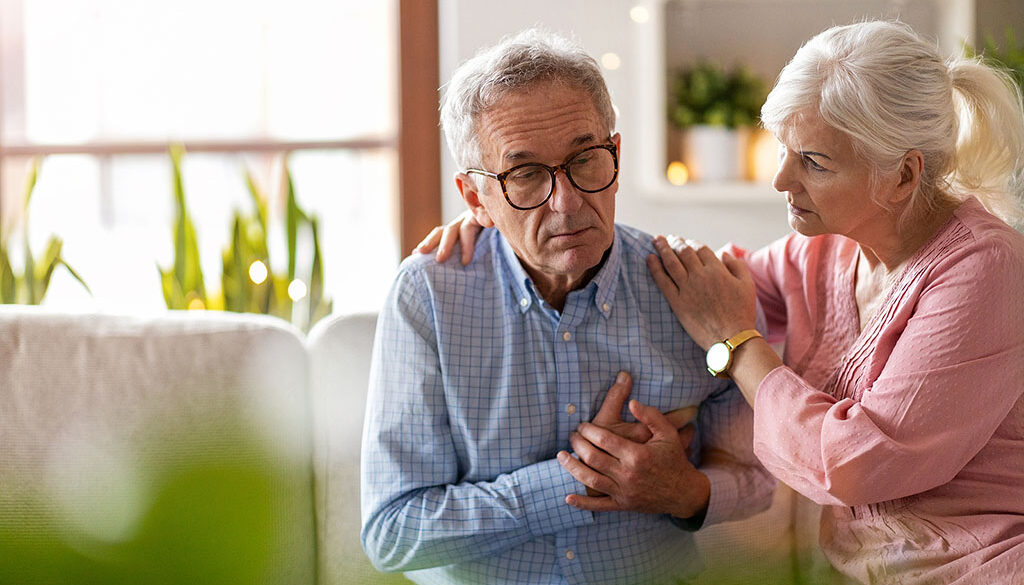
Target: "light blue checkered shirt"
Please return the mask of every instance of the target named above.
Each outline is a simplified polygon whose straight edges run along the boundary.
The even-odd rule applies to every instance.
[[[702,564],[691,533],[676,527],[667,516],[626,512],[588,513],[565,504],[565,496],[586,490],[553,459],[559,450],[571,449],[567,438],[580,422],[592,419],[619,370],[630,371],[634,381],[631,397],[665,411],[700,403],[694,452],[713,447],[731,454],[735,462],[701,466],[711,481],[711,497],[704,525],[747,516],[769,505],[773,482],[751,453],[751,411],[734,385],[707,374],[702,350],[684,333],[649,274],[644,260],[653,250],[650,235],[617,225],[615,241],[601,269],[590,283],[569,295],[561,314],[542,301],[505,239],[491,228],[481,233],[471,265],[461,268],[456,257],[443,265],[424,255],[405,260],[379,319],[362,447],[362,540],[367,553],[378,569],[405,572],[416,583],[545,584],[565,583],[638,584],[670,582],[696,574]]]

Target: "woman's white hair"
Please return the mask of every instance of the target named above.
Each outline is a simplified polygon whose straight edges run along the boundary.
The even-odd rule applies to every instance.
[[[976,195],[988,209],[1013,225],[1022,220],[1021,197],[1024,184],[1024,113],[1019,89],[1005,72],[989,67],[979,60],[959,57],[943,60],[934,44],[928,43],[902,22],[874,21],[830,28],[806,42],[784,68],[762,109],[762,125],[780,137],[799,122],[799,113],[814,107],[828,125],[850,136],[857,153],[872,165],[874,180],[899,168],[905,154],[914,148],[923,152],[924,168],[919,185],[901,218],[904,222],[934,210],[943,203]]]
[[[510,92],[528,89],[540,82],[556,82],[584,90],[591,98],[598,113],[604,121],[609,135],[614,132],[615,116],[610,95],[598,64],[580,46],[558,35],[537,29],[529,29],[501,40],[498,44],[484,49],[458,67],[448,83],[441,102],[441,124],[450,150],[457,164],[463,169],[480,165],[482,161],[477,131],[480,116]]]

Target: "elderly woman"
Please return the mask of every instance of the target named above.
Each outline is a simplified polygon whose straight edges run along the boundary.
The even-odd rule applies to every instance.
[[[719,256],[696,243],[655,239],[660,258],[650,257],[648,267],[682,325],[708,353],[709,371],[734,379],[754,409],[754,448],[761,462],[778,478],[823,507],[820,544],[836,569],[865,583],[1018,583],[1024,562],[1024,237],[1004,222],[1018,220],[1024,164],[1024,124],[1019,91],[1006,76],[972,59],[942,60],[934,48],[901,23],[868,22],[828,29],[805,44],[783,70],[762,111],[762,123],[783,143],[774,187],[786,195],[792,234],[758,252],[726,251]],[[613,495],[621,450],[637,448],[587,424],[573,442],[580,459],[570,471],[596,490]],[[766,330],[755,331],[756,297],[767,316]],[[603,510],[600,498],[574,500],[579,507]],[[785,341],[781,360],[768,342]],[[463,245],[473,231],[463,222]],[[672,470],[652,469],[653,475],[668,476]]]

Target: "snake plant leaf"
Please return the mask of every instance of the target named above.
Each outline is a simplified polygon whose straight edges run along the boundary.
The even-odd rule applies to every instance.
[[[179,310],[187,308],[184,295],[181,290],[180,282],[177,279],[173,267],[166,270],[157,265],[157,269],[161,276],[161,284],[166,306],[170,309],[175,309]]]
[[[246,270],[243,265],[244,259],[241,252],[243,246],[241,233],[243,220],[240,213],[236,210],[234,214],[232,225],[232,239],[227,249],[222,253],[222,293],[224,297],[224,306],[228,311],[244,312],[249,308],[245,298],[246,289],[245,284],[241,279]]]
[[[288,257],[287,277],[289,282],[295,278],[296,270],[297,242],[298,227],[301,219],[302,213],[297,204],[292,177],[285,161],[283,173],[287,200],[286,215],[286,230]]]
[[[30,304],[39,304],[48,287],[52,277],[53,272],[60,263],[60,255],[63,243],[61,239],[52,235],[48,242],[46,250],[40,260],[35,267],[35,271],[31,274],[26,271],[25,278],[35,281],[35,286],[33,290],[36,296],[30,299]]]
[[[24,260],[23,275],[21,282],[25,293],[23,297],[28,304],[39,304],[36,300],[37,296],[37,292],[36,279],[34,278],[36,262],[29,246],[27,228],[23,230],[24,237]]]
[[[30,166],[25,186],[23,201],[23,208],[27,215],[29,204],[37,182],[41,162],[39,157],[34,157]]]
[[[313,247],[313,257],[309,289],[308,326],[312,327],[316,322],[331,312],[331,301],[324,298],[324,285],[322,259],[319,241],[319,218],[311,215],[309,223],[311,231]]]
[[[209,306],[201,268],[196,231],[187,208],[182,175],[182,159],[185,149],[179,144],[171,144],[169,150],[172,166],[173,194],[175,199],[176,213],[174,229],[174,265],[168,270],[170,277],[161,269],[163,289],[168,308],[175,309],[188,309],[196,300],[201,307]],[[169,277],[173,282],[166,282]]]
[[[176,279],[180,283],[184,283],[186,279],[186,257],[187,225],[190,221],[187,213],[181,169],[181,159],[183,155],[184,149],[180,144],[172,144],[169,149],[172,166],[173,195],[175,200],[176,210],[175,233],[174,241],[175,257],[174,266]]]
[[[63,257],[58,258],[59,263],[86,291],[91,297],[92,292],[91,290],[81,276],[65,261]]]
[[[265,234],[267,231],[267,199],[255,181],[250,169],[245,168],[244,173],[247,189],[252,199],[257,212],[257,218],[260,226]]]
[[[198,248],[198,239],[196,235],[195,227],[189,217],[185,227],[185,232],[186,236],[185,245],[186,252],[185,257],[185,269],[184,290],[190,292],[194,291],[197,296],[205,302],[206,295]]]
[[[6,246],[0,241],[0,303],[5,304],[11,304],[16,302],[17,282],[11,265]]]

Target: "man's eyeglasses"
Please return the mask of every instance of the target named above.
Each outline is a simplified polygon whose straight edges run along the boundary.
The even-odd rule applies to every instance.
[[[520,210],[529,210],[542,206],[551,198],[556,182],[556,172],[562,170],[572,185],[581,191],[588,193],[595,193],[605,190],[614,183],[618,172],[617,149],[614,143],[589,147],[571,156],[563,164],[553,167],[538,163],[523,163],[497,174],[478,169],[467,169],[466,174],[478,174],[497,179],[501,185],[504,196],[509,205]]]

